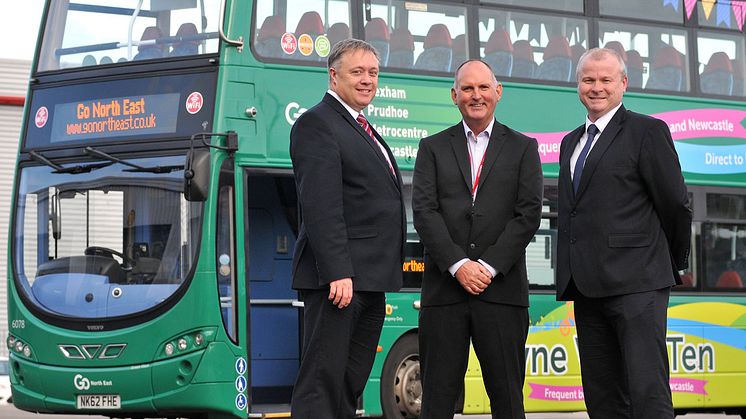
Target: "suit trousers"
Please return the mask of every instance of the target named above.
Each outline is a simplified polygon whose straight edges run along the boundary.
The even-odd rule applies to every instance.
[[[456,400],[463,390],[464,376],[467,368],[470,340],[480,363],[484,383],[491,403],[492,418],[509,419],[525,419],[523,400],[523,387],[525,375],[525,346],[528,330],[528,309],[524,307],[486,302],[470,295],[467,301],[454,304],[422,307],[419,319],[419,338],[423,393],[421,419],[453,418]]]
[[[669,379],[669,368],[666,343],[667,313],[670,287],[657,290],[602,298],[588,298],[578,294],[575,300],[575,314],[581,365],[581,373],[587,409],[590,419],[670,419],[674,417]]]
[[[320,418],[349,419],[355,417],[358,397],[362,394],[373,364],[385,314],[385,296],[383,292],[365,292],[355,291],[352,301],[348,307],[341,309],[328,300],[329,289],[301,291],[304,307],[303,351],[300,368],[293,392],[291,403],[291,411],[293,419],[316,419]]]

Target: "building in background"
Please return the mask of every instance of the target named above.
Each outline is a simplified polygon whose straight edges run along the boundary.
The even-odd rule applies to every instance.
[[[0,289],[0,356],[8,356],[6,341],[8,331],[7,306],[7,287],[6,283],[8,263],[8,230],[14,172],[14,167],[17,155],[25,98],[27,91],[29,74],[31,62],[27,60],[0,59],[0,115],[0,270],[3,280]]]

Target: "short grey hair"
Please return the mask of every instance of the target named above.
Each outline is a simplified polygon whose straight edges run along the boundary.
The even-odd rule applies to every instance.
[[[336,43],[332,48],[327,60],[327,69],[335,68],[339,63],[339,62],[345,54],[360,50],[372,53],[380,63],[380,55],[374,46],[365,41],[352,38],[348,38]]]
[[[491,66],[486,62],[480,59],[473,58],[475,59],[469,59],[460,64],[454,73],[454,77],[453,88],[456,89],[458,81],[458,76],[461,69],[467,64],[473,62],[479,62],[486,66],[490,72],[492,77],[492,80],[497,86],[498,82],[494,72]]]
[[[580,81],[581,70],[587,59],[591,59],[595,61],[599,61],[610,55],[616,58],[620,65],[622,77],[627,76],[627,69],[623,58],[616,50],[608,48],[592,48],[582,54],[578,61],[576,69],[576,80]]]

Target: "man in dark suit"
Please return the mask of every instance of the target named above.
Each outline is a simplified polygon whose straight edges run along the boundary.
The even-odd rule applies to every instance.
[[[622,97],[628,83],[623,59],[613,50],[596,48],[588,51],[580,59],[577,69],[578,93],[588,112],[586,122],[563,138],[560,155],[558,223],[557,299],[574,301],[585,403],[591,418],[673,419],[666,341],[667,307],[671,287],[680,282],[678,271],[687,267],[691,228],[691,210],[678,159],[668,127],[663,121],[629,111],[622,104]]]
[[[471,59],[458,68],[451,94],[463,117],[463,121],[420,142],[413,178],[413,209],[414,223],[425,249],[425,263],[419,324],[420,359],[422,371],[423,395],[421,419],[452,418],[456,401],[462,389],[471,340],[480,362],[484,382],[491,402],[493,418],[524,418],[522,390],[525,370],[524,347],[528,329],[528,285],[525,261],[525,249],[539,226],[542,208],[542,173],[536,140],[527,137],[495,121],[494,112],[503,90],[487,63]]]
[[[303,355],[292,398],[292,415],[293,419],[350,418],[355,416],[357,398],[361,395],[372,367],[385,313],[385,292],[398,290],[402,283],[403,241],[405,236],[405,220],[401,179],[394,157],[384,141],[367,122],[361,112],[373,99],[376,93],[379,62],[377,50],[364,41],[348,39],[335,44],[328,58],[329,90],[321,102],[301,115],[292,127],[290,150],[295,176],[302,222],[293,258],[293,288],[300,290],[304,305]]]

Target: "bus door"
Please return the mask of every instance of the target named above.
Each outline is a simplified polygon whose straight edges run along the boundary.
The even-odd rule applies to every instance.
[[[288,174],[253,173],[247,169],[243,178],[245,195],[244,253],[247,266],[246,273],[250,297],[251,383],[252,412],[265,411],[270,408],[274,411],[287,409],[298,369],[300,357],[300,320],[302,304],[298,300],[298,293],[291,288],[292,258],[298,229],[297,214],[297,203],[294,179]]]

